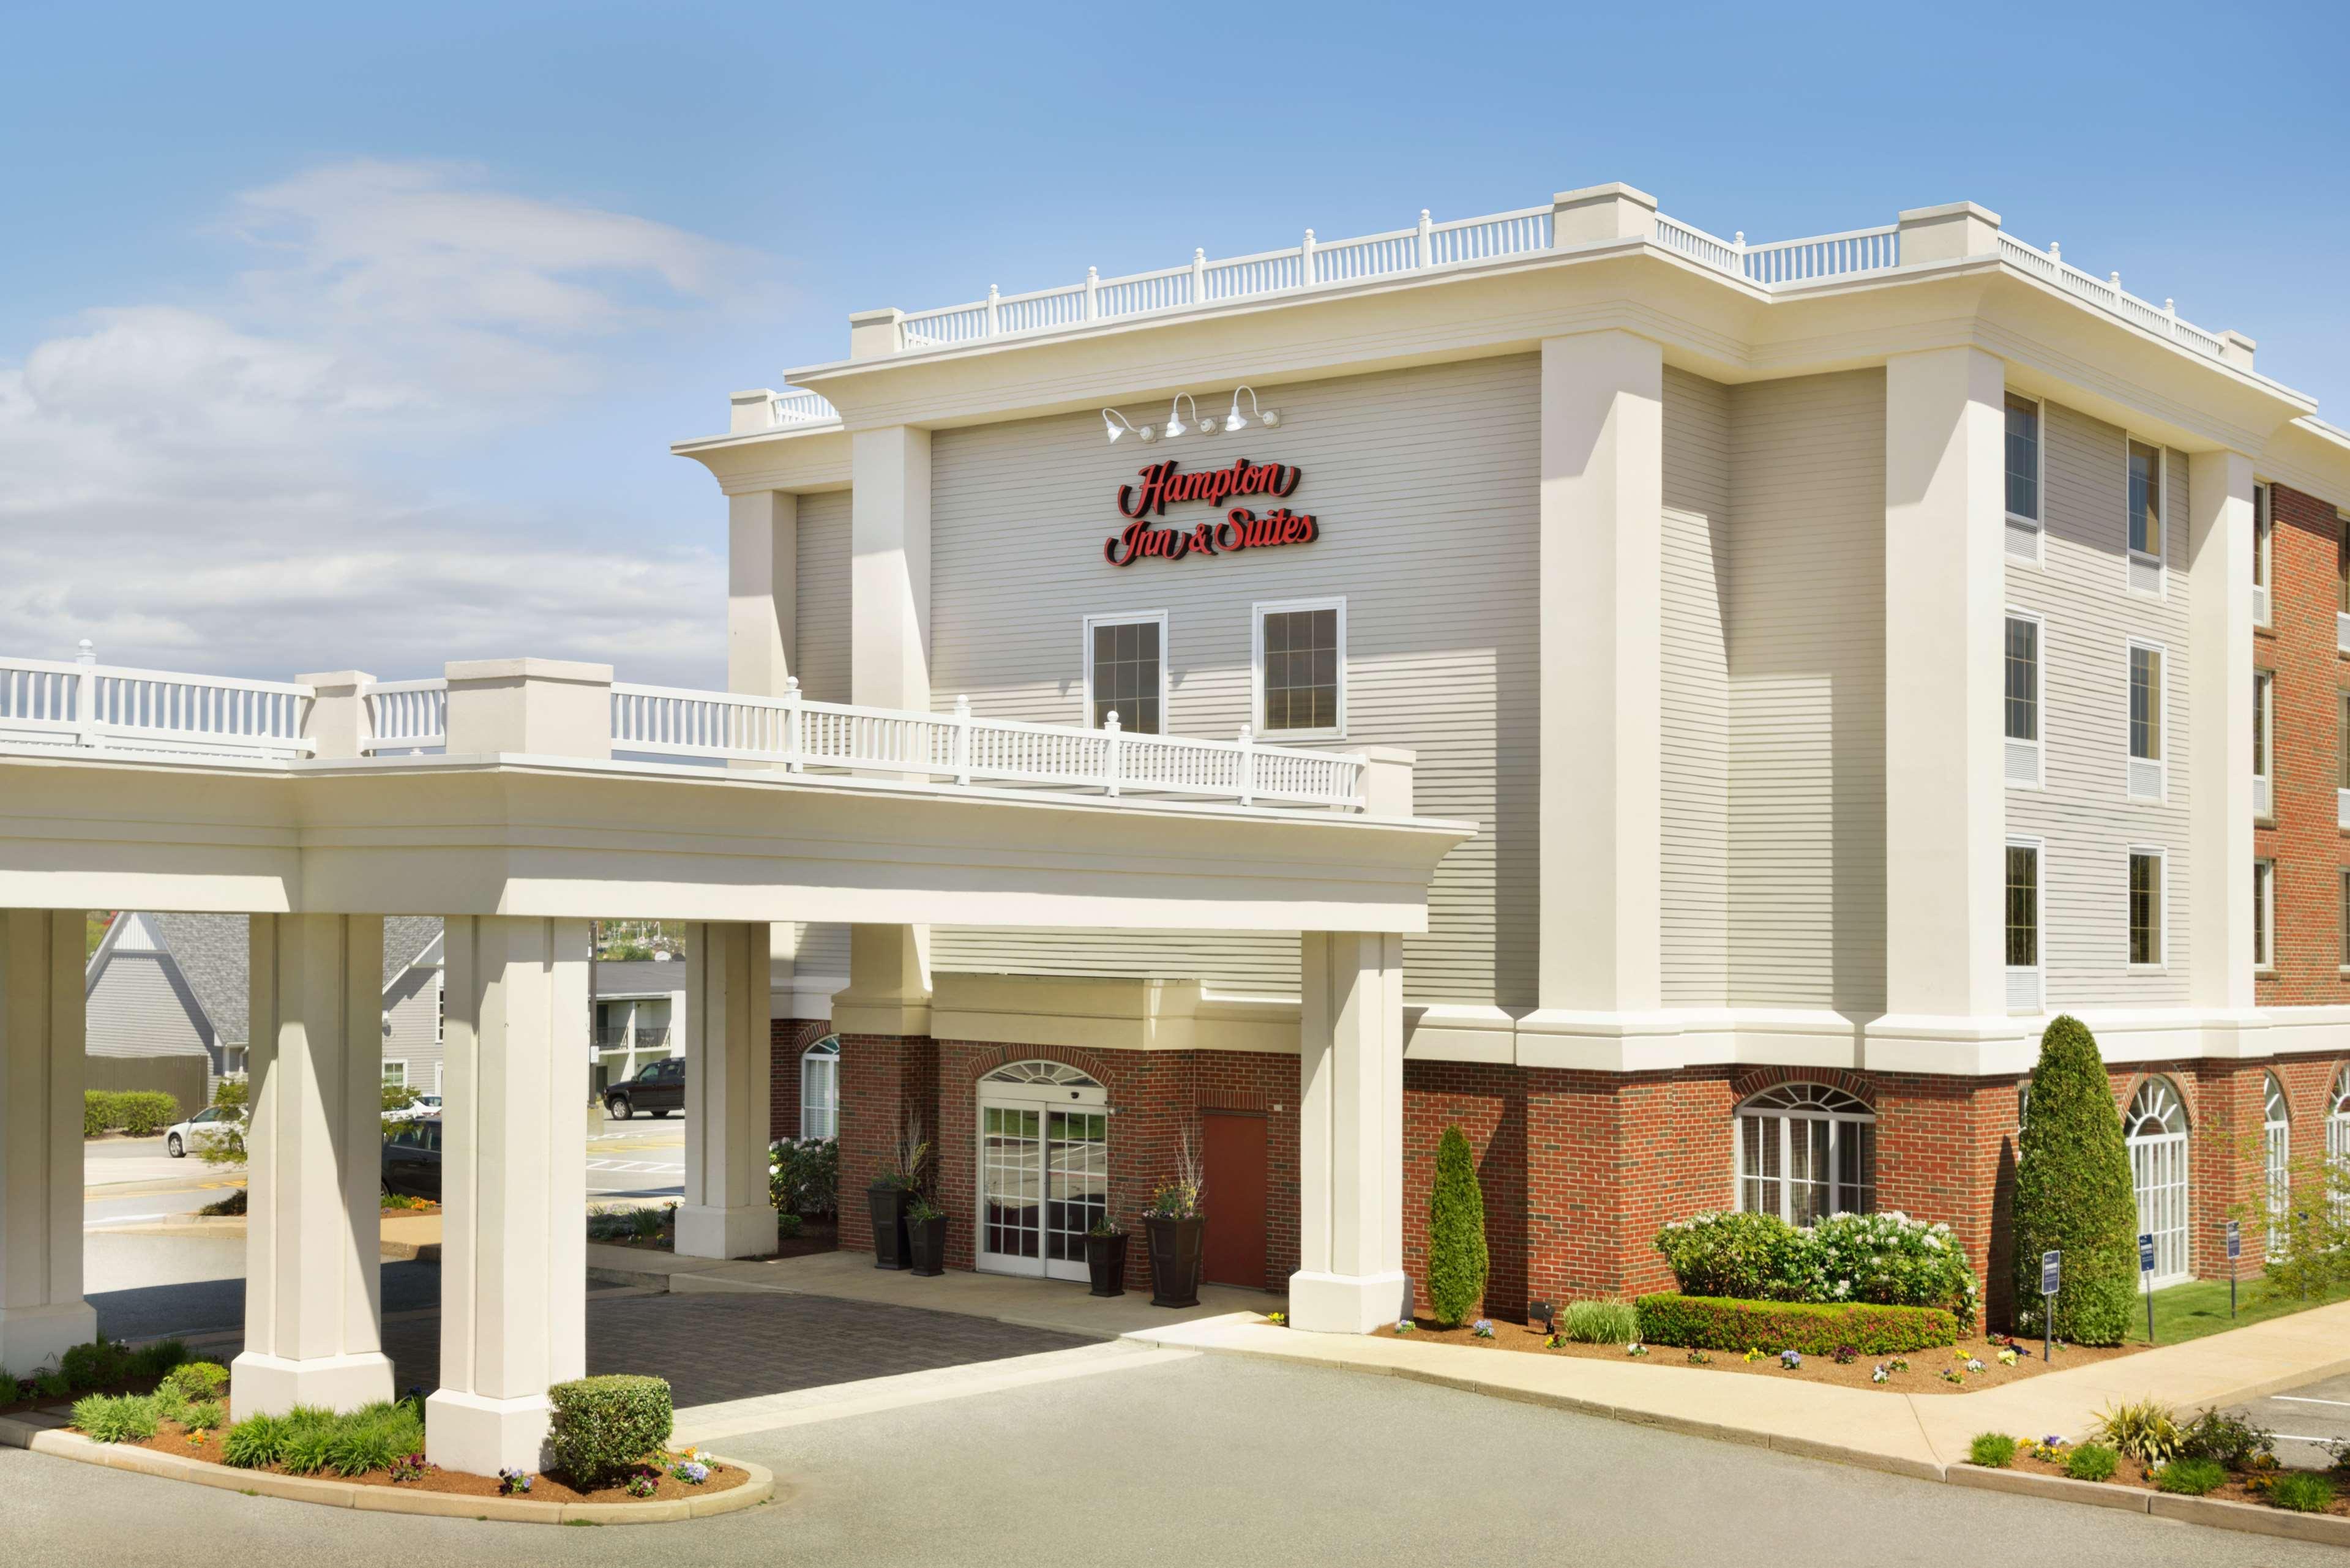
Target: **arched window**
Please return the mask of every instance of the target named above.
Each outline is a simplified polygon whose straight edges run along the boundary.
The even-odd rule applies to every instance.
[[[2350,1066],[2345,1066],[2336,1077],[2329,1100],[2326,1133],[2329,1161],[2336,1168],[2329,1185],[2334,1194],[2337,1209],[2350,1208],[2350,1195],[2344,1191],[2350,1182]]]
[[[2165,1077],[2148,1076],[2140,1084],[2123,1121],[2131,1165],[2139,1232],[2154,1236],[2156,1284],[2172,1282],[2189,1278],[2189,1171],[2188,1125],[2183,1105],[2174,1086]]]
[[[1742,1210],[1776,1214],[1792,1224],[1806,1225],[1835,1212],[1871,1212],[1875,1202],[1874,1115],[1863,1102],[1845,1092],[1816,1083],[1781,1084],[1750,1097],[1737,1111],[1739,1201]]]
[[[837,1137],[839,1042],[837,1035],[827,1035],[809,1045],[802,1054],[800,1067],[800,1137],[830,1138]]]
[[[2286,1246],[2285,1219],[2290,1208],[2290,1118],[2287,1100],[2280,1081],[2273,1073],[2264,1074],[2264,1154],[2268,1220],[2266,1251],[2270,1257],[2281,1256]]]

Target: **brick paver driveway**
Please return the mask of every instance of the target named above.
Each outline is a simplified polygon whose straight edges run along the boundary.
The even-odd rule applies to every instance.
[[[800,1294],[591,1294],[587,1305],[587,1360],[590,1374],[631,1373],[665,1376],[680,1408],[845,1382],[1065,1349],[1093,1343],[1084,1337],[959,1314]],[[399,1387],[438,1386],[438,1314],[419,1314],[384,1324],[384,1349],[394,1360]]]

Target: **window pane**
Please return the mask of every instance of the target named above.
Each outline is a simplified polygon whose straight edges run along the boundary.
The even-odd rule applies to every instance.
[[[2158,760],[2161,754],[2161,656],[2158,650],[2134,647],[2129,653],[2130,683],[2129,755],[2139,760]]]
[[[2037,850],[2032,846],[2009,846],[2006,852],[2007,881],[2006,964],[2017,968],[2037,967]]]
[[[2138,554],[2158,556],[2162,554],[2160,454],[2158,449],[2133,441],[2128,445],[2128,547]]]
[[[2012,515],[2037,520],[2039,516],[2039,409],[2033,401],[2010,395],[2006,400],[2006,508]]]
[[[2005,682],[2005,737],[2029,742],[2037,739],[2037,647],[2038,625],[2031,620],[2012,618],[2006,621]]]
[[[1263,617],[1263,728],[1267,732],[1337,727],[1337,698],[1343,676],[1344,650],[1339,645],[1336,608],[1268,613]]]
[[[1156,621],[1097,624],[1094,629],[1091,718],[1094,728],[1105,727],[1109,714],[1116,711],[1122,730],[1131,732],[1161,733],[1159,702],[1161,671],[1159,627]]]
[[[2272,963],[2271,942],[2271,923],[2272,916],[2272,862],[2262,860],[2254,864],[2253,951],[2256,966],[2266,967]]]
[[[2269,581],[2272,520],[2272,492],[2268,486],[2259,484],[2255,489],[2255,518],[2254,559],[2252,565],[2252,580],[2255,587],[2266,587]]]
[[[2252,770],[2255,777],[2266,776],[2269,772],[2269,733],[2271,676],[2265,672],[2255,672],[2255,700],[2252,716],[2253,737],[2252,753]]]
[[[2350,789],[2350,692],[2339,692],[2337,696],[2337,789]]]
[[[2350,871],[2344,871],[2341,881],[2341,940],[2339,962],[2345,967],[2350,967]]]
[[[2160,858],[2155,856],[2133,854],[2129,857],[2128,916],[2129,919],[2129,962],[2141,966],[2160,962],[2161,878]]]

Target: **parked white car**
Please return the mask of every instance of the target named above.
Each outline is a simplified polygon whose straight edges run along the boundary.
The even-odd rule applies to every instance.
[[[411,1105],[400,1109],[384,1112],[383,1116],[386,1122],[401,1122],[439,1116],[442,1113],[442,1098],[440,1094],[420,1094]]]
[[[168,1128],[164,1135],[167,1152],[172,1158],[183,1158],[192,1147],[215,1142],[242,1121],[243,1111],[231,1107],[211,1106]]]

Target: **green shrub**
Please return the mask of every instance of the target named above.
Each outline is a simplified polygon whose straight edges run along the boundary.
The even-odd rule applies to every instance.
[[[2181,1450],[2183,1434],[2169,1408],[2151,1397],[2121,1404],[2101,1412],[2094,1428],[2096,1438],[2150,1469],[2167,1461]]]
[[[59,1369],[72,1390],[78,1392],[109,1386],[125,1379],[131,1371],[131,1355],[125,1345],[100,1338],[68,1348],[59,1357]]]
[[[170,1371],[163,1381],[181,1390],[192,1399],[209,1399],[216,1397],[227,1387],[230,1379],[226,1368],[216,1363],[206,1361],[192,1361],[181,1364]]]
[[[1799,1272],[1795,1258],[1801,1233],[1773,1214],[1734,1211],[1706,1213],[1665,1226],[1654,1241],[1685,1295],[1759,1300],[1794,1300],[1791,1293]]]
[[[340,1433],[339,1423],[331,1420],[324,1423],[292,1425],[286,1436],[277,1461],[288,1474],[308,1476],[327,1468],[336,1441]]]
[[[837,1214],[838,1174],[837,1142],[832,1138],[818,1137],[803,1139],[776,1139],[770,1146],[771,1198],[779,1211],[801,1217],[826,1217]]]
[[[2072,1449],[2064,1460],[2064,1474],[2071,1479],[2091,1481],[2103,1481],[2110,1479],[2116,1471],[2118,1458],[2114,1449],[2096,1443],[2085,1443]]]
[[[2335,1495],[2333,1484],[2325,1476],[2308,1471],[2290,1471],[2279,1475],[2271,1485],[2267,1493],[2270,1503],[2279,1508],[2299,1512],[2322,1512],[2332,1507]]]
[[[159,1420],[184,1424],[192,1405],[183,1392],[168,1383],[159,1386],[149,1397],[150,1407]]]
[[[2004,1434],[1987,1432],[1976,1436],[1970,1442],[1969,1462],[1983,1468],[2007,1468],[2012,1465],[2018,1447],[2015,1438]]]
[[[285,1417],[255,1416],[228,1428],[222,1439],[222,1454],[224,1463],[235,1468],[265,1468],[277,1462],[283,1454],[291,1429]]]
[[[1833,1355],[1839,1346],[1849,1346],[1862,1355],[1899,1354],[1955,1344],[1960,1331],[1957,1318],[1945,1309],[1864,1303],[1846,1304],[1762,1302],[1701,1297],[1664,1293],[1640,1297],[1636,1304],[1638,1336],[1645,1343],[1695,1348],[1741,1350],[1758,1346],[1773,1351],[1793,1349],[1804,1354]]]
[[[182,1340],[172,1338],[157,1342],[130,1353],[130,1376],[150,1378],[162,1378],[178,1367],[192,1360],[192,1353]]]
[[[376,1405],[339,1418],[329,1430],[326,1450],[327,1467],[342,1476],[354,1476],[379,1469],[389,1470],[400,1458],[421,1449],[424,1443],[424,1425],[409,1404]]]
[[[44,1399],[56,1399],[64,1397],[73,1391],[70,1381],[59,1369],[36,1373],[31,1380],[35,1396]]]
[[[106,1444],[142,1440],[154,1437],[159,1423],[152,1400],[143,1397],[90,1395],[77,1402],[72,1410],[72,1425],[93,1440]]]
[[[2178,1449],[2181,1456],[2211,1459],[2229,1469],[2245,1469],[2257,1459],[2273,1454],[2276,1434],[2248,1420],[2207,1407],[2182,1429]]]
[[[1432,1316],[1441,1324],[1455,1325],[1466,1319],[1482,1303],[1488,1276],[1489,1260],[1481,1189],[1478,1186],[1472,1151],[1462,1130],[1456,1125],[1446,1127],[1439,1141],[1430,1207],[1427,1291]]]
[[[141,1091],[122,1093],[113,1096],[115,1119],[110,1125],[120,1126],[132,1137],[149,1137],[159,1133],[181,1119],[181,1111],[176,1098],[168,1093]]]
[[[1627,1344],[1640,1337],[1637,1310],[1630,1302],[1594,1300],[1568,1303],[1557,1323],[1560,1334],[1570,1342],[1592,1344]]]
[[[778,1211],[778,1240],[796,1239],[801,1233],[804,1222],[800,1215]]]
[[[2126,1148],[2107,1075],[2092,1033],[2078,1021],[2065,1014],[2054,1020],[2043,1034],[2041,1054],[2032,1080],[2028,1119],[2019,1137],[2013,1222],[2018,1327],[2040,1331],[2039,1261],[2051,1249],[2063,1252],[2062,1291],[2054,1299],[2054,1334],[2088,1345],[2117,1345],[2127,1331],[2135,1306],[2137,1210]]]
[[[227,1406],[216,1400],[205,1400],[192,1404],[182,1423],[191,1430],[218,1430],[229,1426],[229,1414]]]
[[[2200,1496],[2215,1490],[2227,1480],[2227,1471],[2218,1461],[2202,1458],[2180,1458],[2163,1465],[2153,1473],[2156,1485],[2161,1491],[2190,1496]]]
[[[113,1096],[107,1091],[85,1090],[83,1134],[86,1138],[99,1137],[113,1125]]]
[[[602,1376],[554,1385],[547,1390],[552,1408],[548,1443],[556,1466],[584,1490],[598,1486],[667,1444],[673,1427],[671,1386],[663,1379],[650,1376]]]
[[[1774,1215],[1751,1212],[1709,1212],[1665,1226],[1655,1238],[1683,1293],[1748,1300],[1939,1307],[1954,1314],[1962,1329],[1973,1326],[1980,1299],[1980,1289],[1964,1254],[1947,1226],[1891,1211],[1832,1215],[1804,1230],[1790,1226]]]

